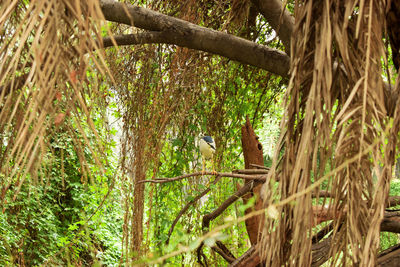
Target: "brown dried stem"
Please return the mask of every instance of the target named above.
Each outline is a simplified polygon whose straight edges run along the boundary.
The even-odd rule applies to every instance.
[[[159,178],[151,180],[144,180],[137,183],[166,183],[180,180],[191,177],[207,175],[214,175],[223,177],[242,178],[240,179],[250,180],[265,181],[266,179],[266,175],[247,175],[243,174],[227,173],[222,173],[206,171],[204,172],[197,172],[183,175],[171,178]]]

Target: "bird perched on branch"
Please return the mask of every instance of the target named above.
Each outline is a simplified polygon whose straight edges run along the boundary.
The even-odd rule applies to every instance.
[[[215,172],[214,168],[213,159],[213,154],[215,153],[216,147],[215,143],[212,137],[210,136],[205,136],[200,139],[199,144],[200,151],[202,155],[203,164],[202,167],[202,171],[204,174],[205,168],[205,160],[207,160],[211,159],[212,163],[213,172]]]

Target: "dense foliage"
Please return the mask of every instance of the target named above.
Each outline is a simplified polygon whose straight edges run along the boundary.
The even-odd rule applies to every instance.
[[[312,49],[316,47],[334,54],[338,62],[344,61],[338,54],[344,47],[325,45],[324,31],[309,35],[323,17],[309,1],[310,11],[304,10],[298,1],[288,1],[287,9],[293,13],[296,8],[305,16],[312,11],[319,14],[298,30],[295,47],[299,58],[294,68],[299,74],[291,79],[208,52],[194,50],[172,44],[146,44],[100,48],[110,35],[149,33],[120,23],[103,21],[99,1],[78,1],[73,5],[67,0],[56,6],[27,1],[8,1],[8,5],[0,4],[0,27],[4,27],[0,42],[0,99],[0,265],[41,266],[112,266],[137,264],[177,266],[192,266],[199,262],[198,248],[204,244],[202,251],[210,266],[223,266],[227,262],[211,248],[220,240],[237,259],[251,247],[243,217],[246,210],[256,202],[256,195],[247,202],[237,201],[231,205],[205,229],[202,224],[204,216],[215,210],[244,184],[243,180],[224,177],[215,184],[216,175],[202,175],[165,183],[145,183],[149,179],[168,178],[201,171],[202,161],[197,144],[202,135],[213,135],[217,145],[214,161],[217,172],[229,172],[244,168],[241,129],[248,117],[263,146],[264,164],[276,173],[267,184],[269,191],[263,193],[269,205],[266,214],[267,233],[282,256],[279,260],[285,261],[285,249],[292,246],[291,254],[298,263],[309,259],[297,250],[311,249],[311,238],[307,247],[299,237],[316,234],[333,220],[337,231],[344,222],[331,218],[316,227],[312,223],[312,206],[334,204],[347,212],[348,206],[374,196],[376,181],[384,181],[380,171],[395,156],[385,146],[397,143],[379,128],[386,123],[397,125],[383,111],[384,100],[376,104],[374,98],[350,93],[367,70],[353,66],[364,66],[363,50],[351,51],[354,62],[345,60],[346,66],[355,73],[352,81],[341,72],[334,77],[310,79],[316,72],[313,64],[320,63],[331,76],[334,65]],[[155,10],[213,30],[230,34],[289,54],[289,49],[255,4],[260,1],[125,1]],[[355,147],[360,139],[369,144],[368,150],[380,142],[377,151],[363,154],[365,175],[354,181],[334,170],[351,155],[358,153]],[[388,57],[370,64],[378,71],[373,77],[394,83],[396,78],[388,42],[383,45],[380,29],[374,29],[380,45],[373,53],[386,51]],[[379,246],[381,251],[399,243],[395,233],[381,233]],[[309,185],[320,182],[319,190],[330,190],[334,197],[312,199]],[[345,101],[356,95],[357,104],[369,103],[366,112],[357,105],[352,112],[340,112],[351,105]],[[342,256],[348,242],[335,249],[336,262],[351,260]],[[400,195],[400,186],[396,178],[390,185],[390,195]],[[348,138],[345,153],[333,154],[343,138]],[[343,90],[331,93],[331,80],[338,78]],[[346,132],[355,121],[363,135]],[[351,198],[346,193],[350,184],[361,194]],[[298,198],[280,206],[279,202],[288,200],[301,191]],[[352,232],[348,231],[340,241],[349,242]],[[309,231],[299,231],[305,221]],[[324,97],[317,94],[319,88],[324,88]],[[295,241],[290,230],[297,228]],[[197,197],[210,187],[210,191],[202,197]],[[275,249],[267,257],[276,258]],[[366,15],[355,11],[351,16]],[[206,230],[222,228],[215,233]],[[364,22],[364,35],[369,31]],[[359,170],[355,163],[350,170]],[[316,88],[311,81],[320,84]]]

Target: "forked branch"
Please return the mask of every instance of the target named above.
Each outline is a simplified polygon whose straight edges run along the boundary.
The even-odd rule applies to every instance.
[[[119,2],[112,0],[101,0],[100,3],[104,16],[106,20],[134,26],[134,27],[148,31],[159,32],[159,36],[152,33],[147,33],[140,35],[124,37],[117,37],[124,40],[124,44],[128,45],[130,40],[134,44],[147,41],[161,43],[171,44],[212,53],[218,55],[246,64],[252,65],[266,70],[287,78],[290,64],[289,56],[283,52],[224,32],[217,31],[204,27],[148,9]]]

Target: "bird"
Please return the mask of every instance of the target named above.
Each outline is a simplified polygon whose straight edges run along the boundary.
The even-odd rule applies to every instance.
[[[202,157],[203,162],[202,169],[203,174],[205,170],[205,161],[211,159],[212,163],[213,172],[215,173],[213,161],[213,156],[216,150],[216,145],[212,137],[210,136],[204,136],[200,139],[199,144],[199,146]]]

